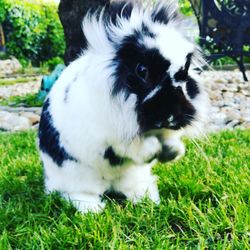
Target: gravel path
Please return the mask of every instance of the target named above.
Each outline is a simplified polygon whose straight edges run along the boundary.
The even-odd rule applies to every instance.
[[[204,82],[208,90],[209,95],[211,102],[211,106],[209,130],[211,131],[215,131],[223,129],[238,128],[250,128],[250,82],[244,82],[242,76],[241,72],[237,71],[206,71],[202,73],[202,77],[204,78]],[[250,71],[247,71],[248,80],[250,78]]]
[[[40,88],[41,82],[42,77],[36,77],[36,81],[29,82],[25,83],[21,83],[13,85],[1,86],[0,87],[0,100],[3,99],[7,99],[12,96],[23,96],[29,94],[33,94],[38,92]]]
[[[210,123],[208,124],[207,129],[210,132],[218,131],[222,129],[245,128],[250,128],[250,82],[245,82],[243,81],[241,72],[237,71],[206,71],[202,73],[202,77],[207,88],[211,101]],[[0,106],[0,130],[14,131],[32,128],[37,128],[40,118],[41,108],[24,108],[20,107],[16,108],[6,107]],[[0,99],[5,99],[15,95],[25,95],[29,93],[37,93],[40,86],[40,78],[37,82],[24,84],[25,83],[0,87]],[[247,74],[250,80],[250,70]]]

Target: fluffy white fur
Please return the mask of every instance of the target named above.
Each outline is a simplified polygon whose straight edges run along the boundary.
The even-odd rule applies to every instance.
[[[107,66],[114,56],[115,51],[107,37],[105,29],[101,19],[92,15],[83,20],[83,31],[87,39],[89,46],[78,59],[71,63],[64,71],[59,79],[53,87],[48,97],[50,101],[49,111],[53,120],[53,125],[60,134],[60,143],[70,155],[75,157],[77,161],[66,160],[60,168],[47,153],[40,151],[46,175],[45,182],[47,192],[57,190],[66,198],[72,201],[75,206],[82,212],[93,211],[100,211],[105,207],[105,203],[100,199],[100,195],[110,188],[125,194],[130,201],[137,202],[147,195],[154,202],[159,203],[160,201],[157,185],[157,178],[151,174],[151,169],[155,162],[145,163],[162,149],[162,145],[166,144],[178,153],[178,157],[184,155],[185,149],[180,139],[182,135],[200,132],[202,122],[206,119],[207,97],[201,85],[200,92],[191,102],[197,110],[196,120],[189,127],[180,131],[163,130],[152,131],[144,135],[140,135],[135,106],[137,99],[136,94],[130,94],[127,100],[122,92],[115,96],[111,96],[114,80],[112,75],[113,68]],[[118,27],[110,24],[109,29],[112,39],[119,43],[125,36],[130,34],[144,22],[157,34],[157,40],[146,36],[141,42],[151,48],[156,47],[166,59],[171,59],[170,75],[173,76],[178,69],[185,64],[186,54],[196,51],[195,45],[186,38],[180,24],[173,19],[166,25],[152,22],[150,18],[150,9],[143,11],[138,8],[134,8],[130,19],[120,19]],[[105,150],[109,145],[120,155],[127,157],[133,160],[121,167],[113,167],[103,157]],[[152,91],[147,98],[152,98],[159,89]],[[195,72],[191,69],[193,78],[198,78]],[[162,141],[153,135],[161,135]],[[66,102],[65,100],[65,91],[68,90]],[[195,63],[194,59],[191,67],[196,67]],[[174,8],[175,4],[170,6],[166,8]]]

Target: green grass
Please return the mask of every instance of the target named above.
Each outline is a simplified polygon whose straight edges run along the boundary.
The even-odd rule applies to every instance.
[[[36,132],[12,133],[14,134],[0,133],[0,249],[160,249],[250,249],[250,208],[249,204],[250,188],[250,130],[225,132],[210,137],[210,142],[200,143],[201,151],[188,140],[186,156],[181,161],[165,164],[158,164],[153,170],[159,177],[159,186],[162,203],[158,206],[146,200],[135,206],[128,202],[123,207],[111,201],[103,213],[82,215],[56,194],[45,195],[43,191],[43,178],[42,169],[35,143],[36,137]]]
[[[49,68],[48,70],[48,66],[41,64],[40,67],[34,67],[30,64],[25,67],[22,67],[17,73],[21,74],[36,75],[46,75],[50,73]]]
[[[7,99],[0,99],[0,106],[6,106],[17,107],[21,106],[28,107],[40,107],[43,105],[43,101],[38,99],[37,96],[39,94],[35,93],[37,94],[29,94],[22,96],[12,96]]]
[[[22,83],[28,83],[33,81],[33,82],[38,80],[38,78],[36,77],[27,77],[23,76],[25,77],[11,78],[6,78],[0,79],[0,86],[8,86],[17,84]]]

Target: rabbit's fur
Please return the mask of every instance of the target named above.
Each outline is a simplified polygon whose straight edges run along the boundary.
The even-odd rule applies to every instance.
[[[185,25],[176,10],[176,3],[168,4],[159,3],[154,6],[145,7],[139,2],[124,1],[114,3],[99,11],[87,15],[83,21],[83,30],[88,42],[88,47],[79,57],[67,67],[53,87],[46,100],[44,105],[39,128],[39,146],[45,174],[45,184],[48,192],[56,190],[72,202],[81,212],[92,211],[100,211],[105,205],[103,196],[107,190],[113,190],[121,193],[134,202],[138,201],[147,196],[157,204],[160,200],[156,182],[157,178],[150,173],[156,157],[164,161],[182,156],[186,150],[180,139],[182,135],[189,135],[200,131],[207,114],[208,101],[207,96],[194,69],[201,66],[202,60],[198,48],[185,36]]]

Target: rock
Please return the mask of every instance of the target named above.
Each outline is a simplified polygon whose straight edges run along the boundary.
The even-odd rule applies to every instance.
[[[211,100],[213,100],[218,101],[222,99],[222,97],[220,93],[219,92],[211,91],[210,90],[209,96]]]
[[[217,125],[220,125],[225,124],[226,120],[226,116],[225,114],[220,112],[221,113],[216,113],[210,114],[210,117],[211,121]]]
[[[17,113],[28,112],[32,112],[37,114],[41,114],[41,112],[42,108],[38,107],[12,107],[4,106],[0,106],[0,111],[4,111]]]
[[[4,60],[0,60],[0,75],[2,75],[11,74],[16,72],[22,68],[21,64],[19,62],[16,58],[12,57],[11,59]]]
[[[11,113],[3,111],[1,111],[0,114],[0,128],[6,130],[12,131],[25,130],[30,128],[30,123],[28,119],[24,117],[19,116],[16,114]]]
[[[11,95],[11,92],[10,91],[8,87],[7,89],[4,85],[4,87],[1,87],[0,94],[0,99],[5,99],[7,97],[8,99]]]
[[[40,116],[34,113],[30,112],[22,112],[20,115],[23,117],[27,118],[29,121],[31,125],[35,125],[35,124],[39,123],[40,119]]]
[[[224,78],[220,78],[222,77],[219,78],[214,80],[215,83],[227,83],[227,80]]]
[[[227,113],[231,111],[233,109],[231,107],[225,106],[220,108],[220,112],[225,113]]]
[[[224,100],[224,105],[227,106],[235,108],[236,106],[236,105],[233,100],[232,98],[225,97]]]
[[[232,120],[232,121],[226,124],[225,128],[228,129],[232,129],[233,128],[240,123],[239,120]]]
[[[218,125],[212,123],[208,125],[207,130],[208,133],[213,133],[218,131],[221,130],[222,127]]]
[[[233,99],[234,103],[239,104],[241,103],[241,99],[239,97],[235,96],[234,97]]]
[[[243,90],[243,88],[240,92],[245,96],[250,96],[250,92],[247,90]]]
[[[39,127],[39,123],[36,124],[32,126],[32,129],[36,129],[36,131]]]
[[[226,113],[226,122],[234,120],[238,120],[239,121],[241,117],[240,113],[234,110],[232,110]]]
[[[24,117],[19,116],[18,118],[18,116],[16,117],[13,119],[12,119],[11,123],[12,123],[14,128],[12,129],[15,130],[25,130],[30,128],[30,123],[28,119]]]
[[[246,99],[241,101],[240,105],[241,107],[245,107],[246,109],[250,109],[250,98],[246,98]]]
[[[245,122],[247,123],[241,124],[245,127],[243,128],[250,129],[250,122]]]
[[[234,94],[235,93],[229,92],[224,92],[223,95],[223,97],[228,98],[233,98]]]
[[[243,82],[245,83],[238,84],[238,88],[242,89],[246,89],[246,90],[250,91],[250,86],[249,82]]]
[[[233,92],[237,92],[238,91],[238,87],[234,85],[228,85],[228,91]]]
[[[218,89],[216,86],[216,84],[215,86],[214,84],[210,86],[210,89],[213,91],[219,90]],[[209,82],[206,84],[209,85]],[[211,83],[211,82],[210,81],[210,83]]]
[[[227,90],[227,84],[217,84],[217,87],[221,90]]]
[[[212,106],[211,109],[211,113],[219,113],[220,112],[220,108],[215,106]]]
[[[250,114],[249,113],[245,115],[243,119],[245,121],[249,122],[250,124]]]
[[[12,114],[6,111],[0,111],[0,123],[5,121],[8,120],[11,115]]]
[[[213,107],[214,106],[221,107],[225,105],[224,101],[222,100],[218,100],[220,101],[216,101],[212,102]]]
[[[11,97],[12,96],[21,96],[29,94],[33,94],[38,93],[41,83],[41,78],[40,76],[37,80],[31,83],[21,83],[13,85],[1,86],[0,87],[0,99],[7,99]]]

